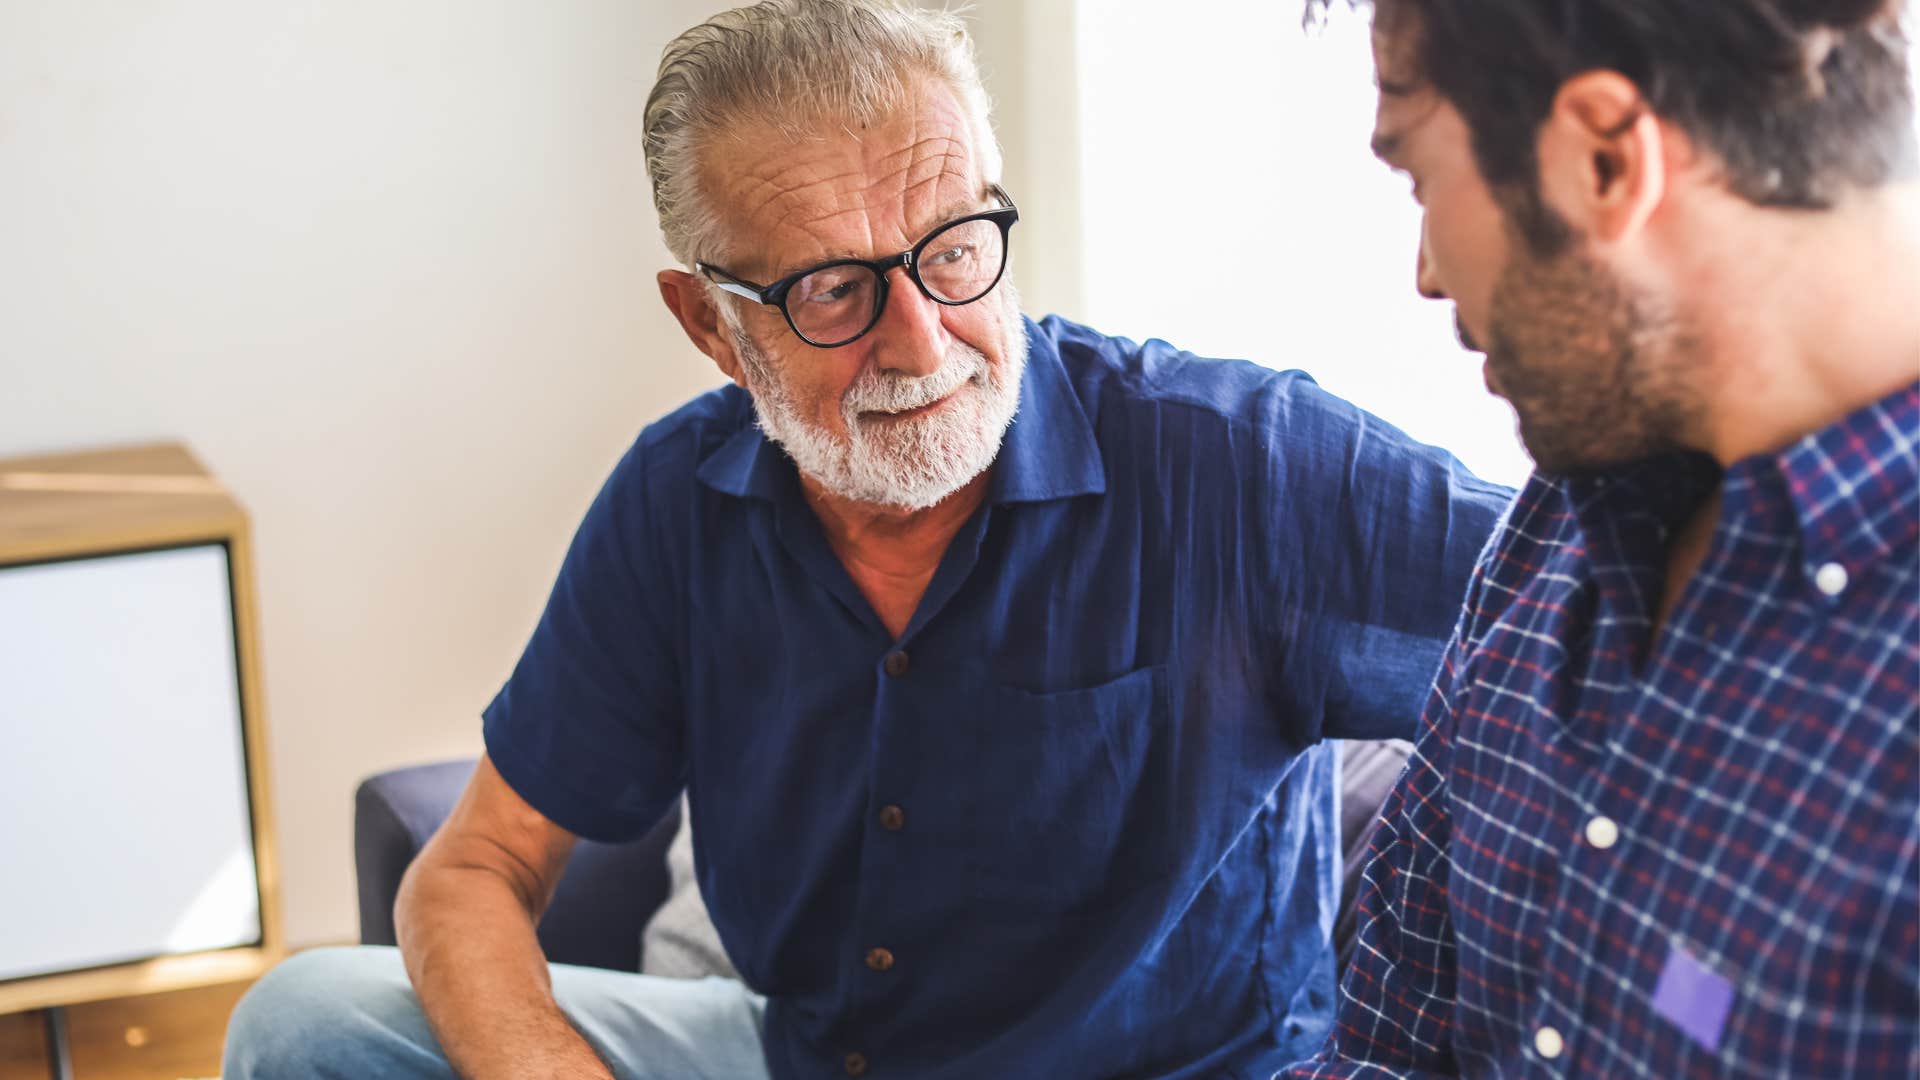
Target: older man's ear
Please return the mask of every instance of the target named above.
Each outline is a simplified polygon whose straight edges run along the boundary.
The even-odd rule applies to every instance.
[[[658,272],[657,279],[663,300],[692,342],[705,354],[710,357],[724,374],[737,385],[746,388],[742,368],[730,334],[721,323],[720,314],[705,283],[690,273],[681,270],[669,269]]]

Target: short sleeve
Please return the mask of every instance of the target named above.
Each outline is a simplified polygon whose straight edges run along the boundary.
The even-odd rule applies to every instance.
[[[654,541],[662,515],[649,501],[650,483],[643,439],[614,468],[576,531],[545,608],[509,680],[485,710],[483,727],[488,756],[507,783],[526,801],[560,827],[590,840],[619,841],[638,835],[658,821],[686,784],[685,741],[675,636],[678,583],[663,545]]]

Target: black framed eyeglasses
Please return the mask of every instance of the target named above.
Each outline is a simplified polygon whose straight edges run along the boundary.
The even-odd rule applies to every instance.
[[[960,306],[976,302],[994,289],[1005,272],[1009,245],[1009,231],[1020,215],[1012,200],[997,183],[988,190],[1003,206],[962,217],[940,226],[908,250],[879,260],[839,259],[803,269],[767,285],[755,284],[702,261],[694,268],[721,289],[757,303],[779,307],[793,331],[805,342],[824,349],[844,346],[864,335],[878,322],[887,304],[890,270],[901,266],[922,294],[944,306]]]

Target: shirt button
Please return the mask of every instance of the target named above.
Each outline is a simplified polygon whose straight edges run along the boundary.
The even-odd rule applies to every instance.
[[[851,1052],[846,1054],[843,1060],[844,1069],[849,1076],[856,1077],[864,1075],[868,1067],[867,1059],[860,1052]]]
[[[1587,842],[1596,849],[1604,851],[1610,849],[1618,842],[1620,834],[1617,824],[1611,819],[1605,816],[1595,816],[1587,822],[1584,832]]]
[[[1816,587],[1826,596],[1835,597],[1842,593],[1848,586],[1849,576],[1844,566],[1836,562],[1828,562],[1817,569],[1815,576]]]
[[[1534,1038],[1534,1047],[1541,1057],[1549,1060],[1558,1058],[1565,1049],[1564,1038],[1558,1030],[1550,1026],[1542,1026],[1536,1030]]]
[[[909,667],[909,656],[903,651],[893,651],[886,656],[882,667],[888,676],[899,677],[905,674]]]
[[[868,967],[877,972],[883,972],[888,970],[894,965],[894,958],[890,951],[884,948],[876,947],[869,950],[866,956],[865,961]]]
[[[896,805],[889,805],[882,808],[879,813],[879,822],[884,829],[897,832],[904,828],[905,818],[903,809]]]

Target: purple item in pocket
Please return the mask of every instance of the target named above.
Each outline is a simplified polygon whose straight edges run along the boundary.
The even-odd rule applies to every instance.
[[[1717,1052],[1733,998],[1733,987],[1728,979],[1712,970],[1691,954],[1679,941],[1670,942],[1669,953],[1656,987],[1652,1003],[1655,1011],[1679,1027],[1707,1050]]]

